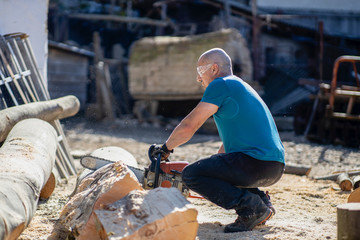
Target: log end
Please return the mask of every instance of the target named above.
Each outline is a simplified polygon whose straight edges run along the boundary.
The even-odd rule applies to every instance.
[[[348,203],[355,202],[356,202],[360,203],[360,188],[355,189],[349,196],[348,199]]]
[[[342,191],[351,191],[353,187],[353,185],[352,181],[348,180],[343,180],[345,181],[342,181],[339,185]]]
[[[54,190],[56,185],[56,179],[54,174],[52,173],[51,173],[48,180],[45,185],[42,189],[40,193],[40,198],[43,199],[48,199],[50,197]]]

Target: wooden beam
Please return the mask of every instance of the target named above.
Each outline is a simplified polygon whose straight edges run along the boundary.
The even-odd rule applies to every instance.
[[[113,21],[118,22],[133,23],[156,26],[165,27],[170,25],[170,22],[166,21],[152,20],[154,19],[144,18],[129,17],[113,15],[97,14],[71,14],[70,13],[69,18],[73,18],[96,21],[94,20]]]

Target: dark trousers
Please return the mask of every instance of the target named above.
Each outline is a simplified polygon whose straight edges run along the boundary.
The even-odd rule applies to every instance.
[[[259,190],[258,187],[264,187],[269,186],[277,182],[281,177],[284,171],[284,164],[276,161],[266,161],[258,160],[242,153],[228,153],[212,155],[211,157],[201,159],[189,165],[183,169],[182,176],[183,180],[187,187],[196,192],[205,198],[221,207],[228,209],[235,209],[238,214],[253,214],[255,210],[262,211],[266,206],[260,196],[265,196],[264,192]]]

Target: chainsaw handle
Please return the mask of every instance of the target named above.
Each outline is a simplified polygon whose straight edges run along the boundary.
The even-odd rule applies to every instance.
[[[163,154],[159,153],[158,156],[156,163],[155,170],[155,177],[154,188],[157,188],[159,183],[160,166],[161,158],[162,156],[161,155]]]
[[[148,156],[151,163],[150,167],[150,171],[155,172],[155,167],[157,160],[153,154],[152,154],[154,150],[154,149],[156,146],[156,144],[152,144],[149,149],[148,152]]]
[[[148,155],[151,162],[150,169],[150,171],[155,172],[155,177],[154,188],[158,187],[159,181],[160,169],[160,165],[162,154],[161,152],[158,153],[157,158],[152,154],[154,149],[156,146],[156,144],[152,144],[149,149],[148,151]]]

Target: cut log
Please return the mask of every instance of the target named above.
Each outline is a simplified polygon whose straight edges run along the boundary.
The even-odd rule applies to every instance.
[[[134,174],[120,161],[113,164],[106,165],[103,167],[88,175],[80,182],[77,192],[64,207],[49,239],[57,240],[60,239],[65,239],[70,236],[74,236],[79,240],[91,240],[100,239],[97,234],[96,227],[94,224],[94,218],[93,210],[101,208],[101,206],[110,204],[122,198],[134,189],[141,190],[142,189]]]
[[[348,202],[359,202],[360,204],[360,188],[358,188],[356,189],[350,193],[349,197],[348,198]]]
[[[360,174],[359,176],[355,176],[353,179],[354,186],[353,187],[354,190],[360,187]]]
[[[104,147],[97,149],[90,154],[90,156],[98,157],[104,159],[106,159],[114,163],[120,161],[126,165],[131,167],[138,168],[138,164],[136,160],[132,154],[126,150],[120,147],[114,146],[106,146],[108,147]],[[85,171],[80,172],[77,178],[76,184],[75,188],[73,192],[70,196],[73,196],[77,191],[79,185],[82,180],[89,175],[94,172],[94,170],[86,169],[83,170]],[[135,176],[139,179],[143,178],[143,176],[139,176],[137,175]]]
[[[48,101],[36,102],[13,107],[8,108],[0,111],[0,142],[4,141],[6,137],[14,125],[20,121],[26,119],[33,118],[37,118],[49,122],[59,119],[61,119],[75,115],[78,111],[80,107],[79,100],[74,96],[68,96]]]
[[[0,239],[16,239],[24,229],[30,222],[36,210],[37,204],[41,190],[46,183],[54,166],[57,143],[57,135],[55,129],[48,123],[42,120],[36,119],[27,119],[16,124],[11,131],[0,149]]]
[[[353,187],[353,183],[352,179],[350,179],[349,175],[347,173],[343,173],[339,175],[337,179],[337,183],[338,183],[342,191],[351,191]]]
[[[298,175],[302,176],[303,175],[307,175],[309,174],[311,170],[311,166],[298,165],[294,164],[286,164],[285,169],[285,173]]]
[[[176,188],[157,188],[149,191],[141,191],[135,190],[131,192],[127,196],[120,200],[95,211],[96,215],[96,224],[98,227],[98,232],[102,239],[142,240],[147,239],[169,240],[173,239],[192,240],[196,238],[198,228],[197,215],[197,211],[193,205],[188,202],[182,194]]]
[[[346,203],[337,206],[337,226],[338,224],[337,239],[355,240],[359,239],[360,233],[360,203]]]

